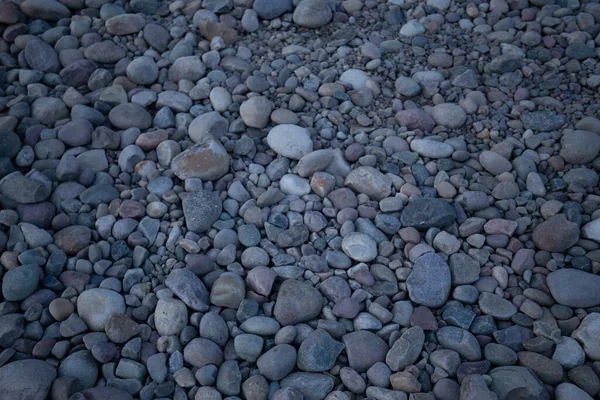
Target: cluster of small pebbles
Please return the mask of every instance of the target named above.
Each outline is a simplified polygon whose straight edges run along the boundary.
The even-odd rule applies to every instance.
[[[0,400],[592,400],[600,395],[600,2],[589,0],[0,0]]]

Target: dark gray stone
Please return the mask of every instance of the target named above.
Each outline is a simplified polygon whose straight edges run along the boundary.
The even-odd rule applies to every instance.
[[[410,202],[403,210],[401,216],[401,221],[403,226],[414,227],[418,229],[428,229],[432,227],[442,228],[454,222],[456,218],[456,213],[451,205],[444,200],[432,198],[422,198]]]

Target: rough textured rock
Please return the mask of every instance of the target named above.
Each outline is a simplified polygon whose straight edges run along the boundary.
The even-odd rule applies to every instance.
[[[279,289],[277,300],[274,309],[274,315],[278,322],[284,326],[306,321],[314,318],[320,314],[322,303],[322,297],[318,290],[307,282],[301,282],[289,279],[282,283]]]
[[[57,375],[56,368],[50,364],[44,361],[31,359],[15,361],[9,363],[0,368],[0,394],[3,398],[19,400],[42,400],[46,399],[50,391],[51,386]]]
[[[568,220],[564,214],[559,214],[551,217],[537,226],[533,232],[532,239],[538,248],[553,252],[560,252],[565,250],[574,245],[578,240],[580,231],[578,225]]]
[[[449,296],[451,287],[451,276],[449,267],[443,259],[434,253],[426,253],[417,259],[414,264],[406,283],[410,298],[413,302],[434,308],[439,308],[446,302]]]

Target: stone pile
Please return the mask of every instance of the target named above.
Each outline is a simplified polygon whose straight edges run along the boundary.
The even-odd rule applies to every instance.
[[[551,400],[590,400],[600,394],[600,4],[592,0],[114,0],[0,0],[0,398],[27,400],[223,400]]]

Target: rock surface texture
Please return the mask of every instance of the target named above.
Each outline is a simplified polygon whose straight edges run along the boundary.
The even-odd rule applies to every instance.
[[[0,400],[586,400],[600,397],[600,2],[591,0],[0,0]]]

